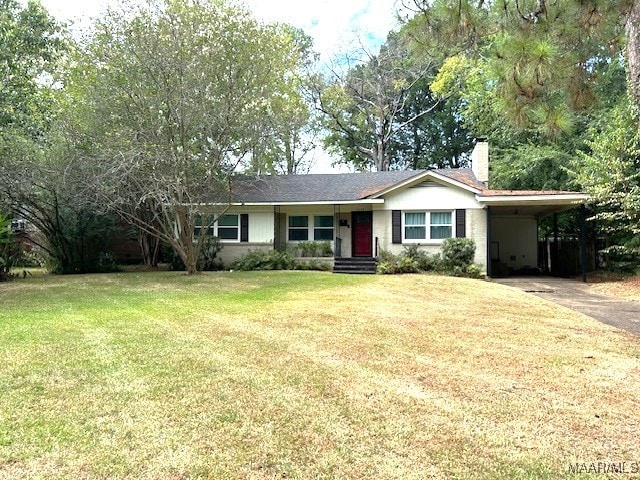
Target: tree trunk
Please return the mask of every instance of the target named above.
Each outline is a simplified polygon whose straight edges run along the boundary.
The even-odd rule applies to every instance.
[[[185,265],[185,270],[188,275],[192,275],[198,273],[197,268],[198,249],[193,245],[186,245],[183,251],[180,252],[183,261]]]
[[[640,112],[640,0],[634,0],[631,8],[627,16],[625,27],[627,44],[627,58],[631,91],[632,95],[639,112]],[[640,122],[640,115],[638,115],[638,122]]]
[[[147,267],[152,267],[154,268],[158,266],[160,241],[158,238],[144,231],[139,230],[139,246],[140,244],[144,265]]]

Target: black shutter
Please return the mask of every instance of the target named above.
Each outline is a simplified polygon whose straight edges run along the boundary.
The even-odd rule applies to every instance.
[[[402,243],[402,227],[401,210],[392,210],[392,244],[398,244]]]
[[[455,211],[456,215],[456,238],[464,238],[466,235],[466,209],[459,209]]]
[[[243,242],[248,242],[249,240],[249,223],[248,214],[241,214],[240,217],[240,241]]]

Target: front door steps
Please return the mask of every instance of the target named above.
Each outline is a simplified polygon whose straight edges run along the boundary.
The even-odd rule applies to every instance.
[[[334,262],[333,273],[356,274],[376,274],[377,260],[372,257],[354,257],[352,258],[335,258]]]

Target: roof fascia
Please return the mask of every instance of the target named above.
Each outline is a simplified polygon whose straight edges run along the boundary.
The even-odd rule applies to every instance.
[[[339,200],[331,201],[332,200],[323,201],[290,202],[234,202],[229,205],[236,206],[278,206],[309,205],[346,205],[369,204],[383,204],[385,199],[364,199],[362,200]]]
[[[572,194],[559,194],[517,195],[504,195],[488,196],[476,195],[476,198],[479,203],[487,205],[494,205],[498,206],[503,205],[507,206],[512,205],[575,205],[584,203],[590,199],[589,194],[577,193]]]
[[[385,189],[370,198],[375,199],[399,189],[406,188],[425,180],[425,179],[430,178],[449,185],[454,186],[473,193],[477,194],[481,193],[481,190],[472,187],[464,183],[450,178],[430,170],[428,170],[421,174],[405,180]]]

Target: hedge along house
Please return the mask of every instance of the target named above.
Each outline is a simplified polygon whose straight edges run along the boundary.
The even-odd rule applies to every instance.
[[[489,167],[488,144],[480,141],[473,150],[471,169],[448,169],[359,173],[245,177],[237,178],[232,191],[232,203],[228,211],[214,227],[213,233],[219,236],[224,246],[220,254],[224,263],[229,264],[251,250],[280,249],[286,243],[329,241],[332,248],[336,269],[354,259],[376,259],[382,249],[398,254],[407,246],[417,244],[421,249],[431,253],[438,252],[444,238],[472,238],[476,244],[475,262],[491,276],[493,266],[504,263],[514,271],[538,265],[537,227],[539,218],[582,205],[589,197],[578,192],[493,190],[488,187]]]

